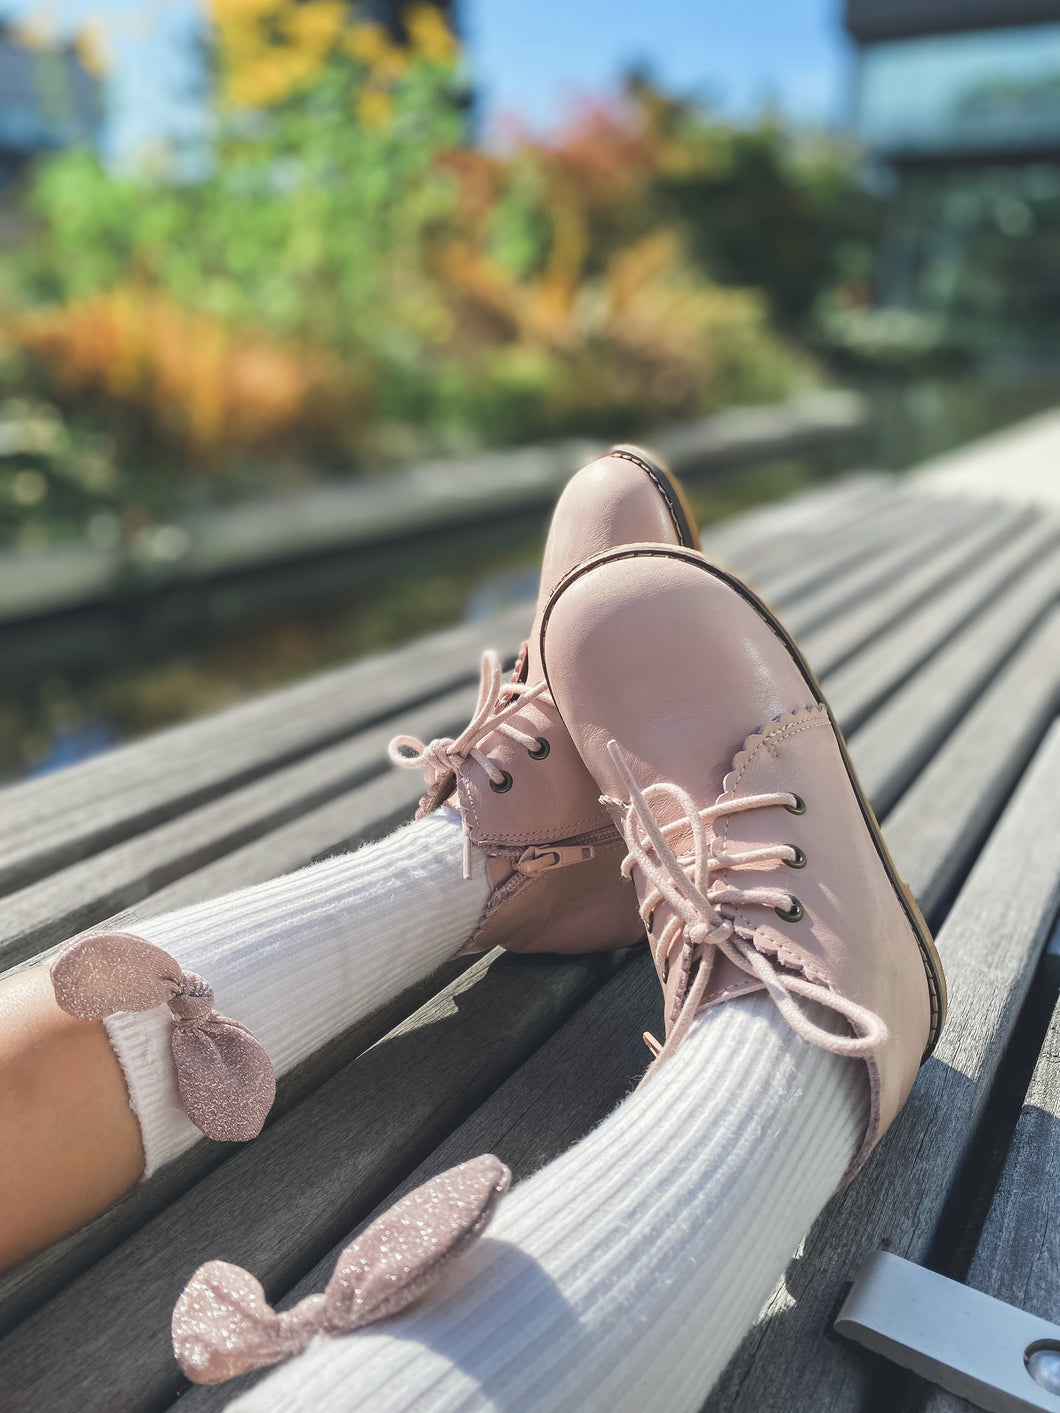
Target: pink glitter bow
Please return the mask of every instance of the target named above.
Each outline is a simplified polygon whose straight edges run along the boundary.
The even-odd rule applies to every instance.
[[[83,1020],[99,1020],[118,1011],[141,1012],[167,1003],[174,1020],[172,1046],[179,1090],[189,1119],[211,1139],[243,1142],[259,1134],[275,1097],[275,1078],[266,1052],[247,1027],[213,1010],[213,989],[196,973],[186,972],[162,949],[131,933],[91,932],[80,935],[65,945],[51,964],[51,978],[57,1003],[66,1012]]]
[[[173,1349],[180,1367],[192,1382],[211,1385],[282,1361],[303,1351],[314,1337],[345,1334],[398,1313],[422,1296],[450,1263],[476,1241],[488,1225],[512,1178],[509,1169],[494,1155],[484,1155],[449,1170],[412,1191],[371,1224],[344,1249],[324,1293],[309,1295],[288,1311],[277,1312],[267,1304],[260,1282],[240,1267],[220,1261],[207,1262],[196,1271],[176,1303],[172,1320]]]

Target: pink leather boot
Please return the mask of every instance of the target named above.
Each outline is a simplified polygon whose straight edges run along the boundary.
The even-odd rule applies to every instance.
[[[624,844],[544,685],[538,646],[541,611],[556,583],[585,557],[636,540],[698,549],[698,534],[678,481],[638,448],[621,446],[580,470],[567,485],[555,509],[545,549],[537,618],[509,682],[504,683],[496,654],[485,654],[479,700],[472,720],[461,736],[424,743],[412,737],[397,737],[389,746],[395,765],[425,769],[427,788],[417,818],[449,802],[460,810],[464,823],[468,870],[472,844],[486,854],[492,891],[480,922],[462,952],[478,952],[499,945],[514,951],[583,952],[627,947],[643,935],[634,888],[619,872]]]
[[[664,994],[666,1043],[650,1042],[662,1064],[703,1009],[764,988],[794,1030],[813,1044],[866,1061],[872,1113],[851,1173],[859,1167],[904,1103],[919,1065],[936,1042],[945,1009],[942,967],[920,911],[895,870],[818,684],[792,640],[765,605],[737,578],[682,548],[632,544],[600,554],[570,570],[541,614],[541,657],[551,695],[628,846],[622,872],[633,879]],[[833,1027],[822,1025],[805,1009],[808,1001],[833,1011]]]

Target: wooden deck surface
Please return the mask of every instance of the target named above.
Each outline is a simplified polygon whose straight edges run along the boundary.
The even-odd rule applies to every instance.
[[[950,986],[950,1020],[900,1119],[858,1180],[830,1204],[706,1406],[713,1413],[859,1413],[959,1406],[828,1333],[836,1307],[867,1254],[882,1246],[1058,1320],[1060,1312],[1060,1011],[1054,1016],[1060,965],[1046,950],[1060,905],[1060,518],[1045,509],[914,494],[886,477],[858,476],[718,527],[703,548],[747,576],[798,635],[837,713],[897,864],[935,927]],[[341,1037],[282,1079],[272,1120],[259,1140],[242,1147],[204,1141],[73,1236],[0,1279],[0,1407],[6,1413],[149,1413],[223,1408],[247,1382],[189,1389],[172,1359],[168,1333],[172,1304],[194,1266],[212,1256],[239,1262],[260,1277],[270,1300],[285,1305],[325,1283],[336,1252],[378,1206],[455,1161],[493,1150],[523,1177],[574,1142],[619,1102],[649,1061],[640,1032],[660,1025],[658,985],[643,949],[585,959],[491,955],[455,964]],[[512,659],[531,618],[527,605],[488,623],[467,625],[0,792],[0,969],[28,964],[78,930],[116,915],[144,917],[270,877],[383,834],[412,813],[421,782],[386,765],[385,742],[397,731],[429,737],[462,729],[474,703],[480,647],[496,646]]]

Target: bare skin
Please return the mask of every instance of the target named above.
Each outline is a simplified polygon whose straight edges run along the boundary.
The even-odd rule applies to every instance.
[[[123,1075],[102,1023],[77,1020],[60,1010],[55,1001],[47,968],[38,967],[0,979],[0,1216],[0,1271],[9,1267],[70,1232],[105,1209],[139,1178],[144,1160],[139,1128],[130,1105]]]

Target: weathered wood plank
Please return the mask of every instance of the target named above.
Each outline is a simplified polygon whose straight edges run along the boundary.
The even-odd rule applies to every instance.
[[[533,608],[522,604],[489,621],[464,625],[139,741],[52,775],[12,786],[0,792],[0,889],[10,890],[99,851],[396,714],[477,678],[477,655],[483,646],[494,646],[511,657],[528,628]]]
[[[639,955],[601,991],[385,1200],[382,1208],[431,1175],[480,1152],[497,1151],[519,1177],[527,1175],[584,1135],[616,1105],[648,1062],[639,1037],[643,1029],[658,1026],[659,990],[648,958]],[[954,834],[966,837],[980,816],[989,823],[1001,809],[1002,797],[995,788],[988,802],[970,786],[965,768],[965,754],[943,755],[931,789],[953,795],[947,824]],[[1034,694],[1026,669],[1033,667],[1046,678],[1051,699],[1060,699],[1060,653],[1049,653],[1050,642],[1039,634],[1026,643],[1009,676],[997,682],[999,700],[1014,696],[1022,707]],[[976,740],[978,771],[988,779],[1009,764],[1010,742],[1003,732],[993,732],[993,740]],[[355,1235],[355,1229],[346,1233],[322,1261],[279,1302],[285,1308],[326,1281],[339,1250]],[[252,1380],[248,1379],[228,1390],[192,1390],[181,1399],[191,1413],[219,1408]],[[907,713],[891,722],[896,748],[900,751],[926,727],[915,713]],[[909,821],[920,824],[921,809],[887,830],[889,842],[899,860],[910,853]],[[1060,644],[1060,612],[1052,623],[1052,642]],[[610,1058],[606,1072],[597,1062],[602,1053]],[[991,759],[991,743],[999,759]]]
[[[395,771],[347,793],[277,831],[182,878],[148,898],[134,913],[122,913],[107,921],[123,925],[271,878],[385,834],[409,817],[419,790],[413,775]],[[229,1155],[230,1148],[204,1140],[146,1183],[139,1184],[100,1217],[13,1271],[0,1275],[0,1329],[3,1333]],[[280,1080],[272,1118],[278,1117],[425,1002],[474,960],[466,959],[446,967],[375,1014],[355,1024]],[[21,965],[34,965],[57,951],[57,946]]]
[[[625,959],[621,953],[582,958],[526,957],[492,954],[472,967],[420,1011],[343,1069],[306,1100],[135,1233],[0,1341],[0,1386],[19,1413],[75,1408],[81,1413],[136,1413],[163,1405],[183,1384],[169,1345],[169,1316],[181,1286],[198,1263],[212,1256],[253,1268],[273,1296],[289,1288],[338,1238],[375,1205],[541,1043]]]
[[[826,592],[837,570],[859,570],[863,562],[891,554],[895,547],[907,544],[911,536],[951,522],[958,515],[967,516],[967,508],[961,501],[939,503],[933,516],[925,516],[910,499],[897,491],[858,520],[837,530],[829,528],[822,533],[793,527],[789,532],[793,554],[791,563],[779,570],[766,563],[754,576],[770,600],[795,605]]]
[[[374,775],[393,770],[386,756],[387,743],[396,731],[424,730],[428,736],[451,734],[463,729],[473,709],[476,696],[474,688],[462,688],[282,769],[209,802],[0,899],[0,966],[11,966],[120,909],[128,909],[176,877],[216,858]],[[406,793],[415,801],[414,783]]]
[[[468,718],[475,695],[469,688],[458,690],[356,735],[194,808],[22,888],[0,900],[0,967],[11,967],[115,911],[137,905],[146,894],[281,825],[284,821],[375,771],[389,770],[384,751],[388,740],[397,730],[412,728],[425,737],[456,732]],[[219,865],[217,878],[229,872]]]
[[[300,831],[306,826],[327,816],[327,824],[321,826],[313,836],[314,840],[321,841],[319,852],[328,852],[342,840],[334,837],[343,824],[338,815],[342,800],[338,799],[321,806],[302,819],[296,819],[263,837],[227,855],[223,855],[195,871],[175,880],[149,899],[146,907],[137,910],[144,914],[149,906],[150,911],[158,911],[168,907],[177,906],[196,897],[209,895],[231,887],[240,886],[243,881],[254,881],[252,876],[244,879],[244,871],[268,867],[270,872],[261,874],[266,877],[306,860],[298,854]],[[556,1124],[561,1124],[560,1116],[561,1108],[557,1097],[554,1108],[552,1100],[546,1094],[535,1100],[533,1088],[526,1089],[513,1082],[507,1097],[502,1101],[500,1109],[493,1110],[494,1099],[486,1099],[478,1121],[483,1125],[497,1121],[503,1125],[504,1119],[497,1120],[497,1114],[508,1111],[503,1106],[509,1105],[510,1130],[514,1141],[525,1142],[528,1155],[535,1141],[534,1135],[535,1125],[540,1126],[545,1114],[544,1127],[551,1131],[554,1119]],[[410,775],[396,774],[382,777],[361,788],[362,791],[380,790],[394,786],[399,792],[408,788],[410,801],[419,793],[417,782]],[[307,1151],[311,1151],[315,1140],[315,1131],[305,1116],[310,1112],[304,1105],[300,1106],[287,1117],[292,1122],[298,1119],[303,1122],[301,1145]],[[585,1102],[590,1106],[606,1099],[606,1106],[610,1108],[612,1101],[603,1085],[614,1082],[612,1076],[603,1081],[598,1095],[590,1089]],[[563,1139],[561,1146],[579,1136],[577,1130],[578,1116],[575,1110],[567,1128],[562,1129]],[[611,1022],[620,1027],[623,1033],[628,1032],[628,1015],[616,1013]],[[194,1203],[208,1184],[200,1183],[199,1187],[187,1193],[183,1201]],[[248,1199],[244,1210],[247,1219],[265,1209]],[[332,1159],[336,1170],[348,1159],[344,1152],[335,1154]],[[253,1165],[249,1163],[251,1152],[259,1147],[260,1141],[245,1152],[248,1165],[246,1173],[253,1173]],[[547,1151],[548,1137],[539,1147],[543,1155],[542,1162],[552,1155],[552,1150]],[[467,1122],[473,1126],[467,1130],[466,1137],[474,1132],[485,1133],[485,1127],[474,1129],[475,1116]],[[283,1202],[276,1194],[282,1192],[282,1184],[277,1184],[271,1201]],[[414,729],[421,732],[425,729],[421,715],[414,723]],[[1030,642],[1020,657],[1030,662]],[[891,840],[897,856],[898,852],[888,820],[888,836]],[[521,1130],[518,1115],[525,1111],[526,1116],[525,1123]],[[981,756],[976,763],[976,770],[983,770],[983,760]],[[337,1171],[332,1171],[327,1180],[333,1183],[336,1179]],[[220,1214],[223,1210],[223,1203],[221,1208],[209,1220],[220,1219]],[[0,1347],[0,1371],[3,1367],[3,1349]],[[636,974],[631,969],[629,974],[631,986]],[[336,1231],[332,1240],[340,1240],[342,1233]],[[276,863],[275,868],[265,862],[267,857]],[[543,1107],[534,1112],[535,1101]],[[383,1200],[386,1193],[380,1192],[377,1200]],[[2,1307],[2,1286],[0,1286],[0,1310]],[[909,749],[908,744],[900,744],[901,750]],[[50,1306],[39,1312],[41,1316],[46,1314]],[[111,1254],[116,1258],[123,1247]],[[654,981],[648,989],[654,994]],[[635,1036],[640,1031],[638,1027],[631,1032]],[[585,1119],[587,1125],[591,1125],[592,1119]],[[529,1061],[528,1071],[535,1061]],[[246,1263],[248,1258],[235,1257],[242,1260]],[[163,899],[161,906],[157,906],[159,899]],[[160,1219],[165,1218],[168,1214],[162,1213]],[[217,1254],[215,1249],[206,1254]],[[110,1318],[113,1324],[114,1318],[113,1311]],[[456,1140],[454,1135],[447,1143]],[[103,1265],[111,1259],[106,1257]],[[638,1039],[635,1044],[638,1048],[640,1044]],[[120,1279],[115,1289],[122,1284]],[[130,1239],[134,1241],[139,1238],[135,1236]],[[493,1112],[494,1118],[488,1117]]]
[[[337,1255],[355,1233],[406,1192],[449,1167],[483,1153],[494,1152],[507,1163],[517,1181],[527,1177],[566,1150],[604,1119],[636,1084],[651,1060],[641,1034],[646,1028],[657,1034],[662,1025],[661,990],[646,949],[641,949],[507,1080],[365,1217],[346,1233],[276,1305],[287,1309],[309,1292],[323,1288],[333,1271]],[[182,1413],[201,1413],[222,1409],[260,1376],[250,1375],[222,1386],[188,1388],[178,1401]]]
[[[1052,519],[1030,527],[998,552],[978,561],[973,572],[940,589],[930,600],[829,673],[829,700],[848,734],[857,729],[888,695],[904,682],[965,623],[982,610],[1016,576],[1039,557],[1052,553],[1058,541],[1058,524]],[[810,663],[818,664],[807,639]]]
[[[948,550],[934,556],[919,568],[908,573],[890,589],[824,628],[816,630],[803,644],[819,674],[836,669],[853,656],[864,643],[906,621],[912,613],[926,604],[929,609],[952,581],[962,582],[968,572],[1013,541],[1033,521],[1030,512],[1006,509],[997,512],[993,521],[958,539]]]
[[[21,1321],[238,1151],[234,1146],[205,1138],[144,1182],[138,1183],[95,1219],[16,1268],[0,1274],[0,1335],[5,1334]],[[423,1006],[474,962],[474,957],[451,962],[367,1018],[362,1019],[278,1080],[276,1100],[268,1121],[270,1125],[290,1111],[324,1082]]]
[[[367,828],[380,832],[410,808],[418,793],[418,782],[397,772],[318,810],[304,820],[296,820],[264,838],[224,856],[154,894],[135,910],[137,916],[145,916],[251,883],[305,863],[310,858],[340,848],[353,830],[362,838]],[[964,810],[956,800],[943,824],[960,837],[968,839],[968,816],[990,819],[981,810],[982,800],[973,802],[980,810],[974,811],[962,783]],[[896,752],[915,750],[923,723],[914,712],[904,722],[904,735],[897,731],[893,743]],[[984,764],[990,760],[989,749],[980,750],[977,779],[991,778]],[[1054,659],[1047,651],[1044,656],[1031,652],[1029,661],[1037,667]],[[897,841],[889,828],[892,845],[900,852],[904,830],[897,830]],[[1032,699],[1032,694],[1020,690],[1015,697],[1020,707]]]
[[[0,891],[10,891],[122,841],[365,728],[387,716],[474,679],[479,648],[489,643],[511,656],[530,622],[531,608],[520,606],[487,623],[466,625],[237,706],[207,718],[170,729],[54,775],[0,789]]]
[[[750,574],[765,568],[797,563],[802,546],[798,539],[801,533],[817,536],[839,535],[888,506],[895,493],[894,478],[884,473],[862,472],[847,475],[835,483],[800,492],[783,500],[750,510],[707,528],[701,537],[705,553],[734,561],[737,554]]]
[[[879,812],[888,811],[955,722],[995,676],[998,669],[1053,603],[1060,588],[1060,550],[1056,550],[1000,594],[902,688],[889,698],[853,736],[850,743],[862,784]],[[915,738],[903,735],[902,728],[905,716],[914,717],[920,726]],[[1060,659],[1054,665],[1060,679]]]
[[[705,1406],[709,1413],[753,1409],[758,1413],[851,1413],[868,1405],[876,1365],[861,1352],[827,1335],[839,1296],[870,1253],[882,1246],[916,1262],[924,1259],[969,1145],[1060,900],[1060,724],[1052,730],[979,859],[937,940],[949,983],[950,1015],[933,1058],[924,1066],[902,1114],[856,1182],[835,1197],[822,1214],[754,1329],[750,1332]]]
[[[1060,611],[1054,611],[1036,630],[951,735],[884,821],[884,831],[898,870],[913,891],[930,921],[954,891],[1060,705]],[[895,751],[901,754],[905,738],[895,737]]]
[[[972,1263],[966,1278],[968,1285],[1052,1322],[1060,1324],[1060,1003],[1056,1004]],[[974,1413],[971,1402],[937,1389],[926,1403],[925,1413]]]
[[[900,521],[887,521],[883,540],[866,547],[856,546],[851,562],[855,570],[838,583],[832,573],[825,573],[809,593],[799,597],[785,612],[785,624],[793,634],[801,636],[821,627],[843,612],[887,589],[956,538],[967,535],[992,519],[992,512],[983,507],[971,507],[958,502],[948,506],[939,505],[934,515],[927,516],[910,508]]]
[[[497,1151],[519,1177],[528,1175],[586,1133],[617,1104],[647,1063],[647,1053],[641,1054],[640,1032],[658,1025],[659,990],[648,958],[638,956],[506,1083],[380,1205],[384,1206],[427,1177],[479,1152]],[[969,785],[963,753],[941,757],[930,791],[953,795],[946,823],[953,834],[967,838],[976,819],[993,820],[1003,803],[997,788],[987,801]],[[1060,645],[1060,613],[1056,615],[1049,640],[1038,634],[1027,643],[1009,676],[997,682],[999,700],[1014,697],[1022,708],[1035,696],[1029,668],[1046,678],[1050,700],[1060,701],[1060,654],[1048,651],[1052,643]],[[991,740],[977,739],[975,747],[980,779],[1004,769],[1011,755],[1009,738],[995,730]],[[280,1303],[286,1308],[325,1280],[340,1249],[356,1233],[352,1229]],[[889,843],[899,860],[915,850],[920,830],[910,839],[910,824],[920,826],[922,807],[887,829]],[[243,1380],[226,1395],[220,1390],[191,1390],[181,1401],[193,1413],[219,1408],[243,1386]],[[891,722],[895,746],[900,752],[925,726],[914,712]],[[597,1062],[602,1053],[614,1060],[605,1072]],[[1021,760],[1012,765],[1014,779]],[[999,759],[991,759],[992,743]],[[1038,739],[1044,723],[1038,719]]]

